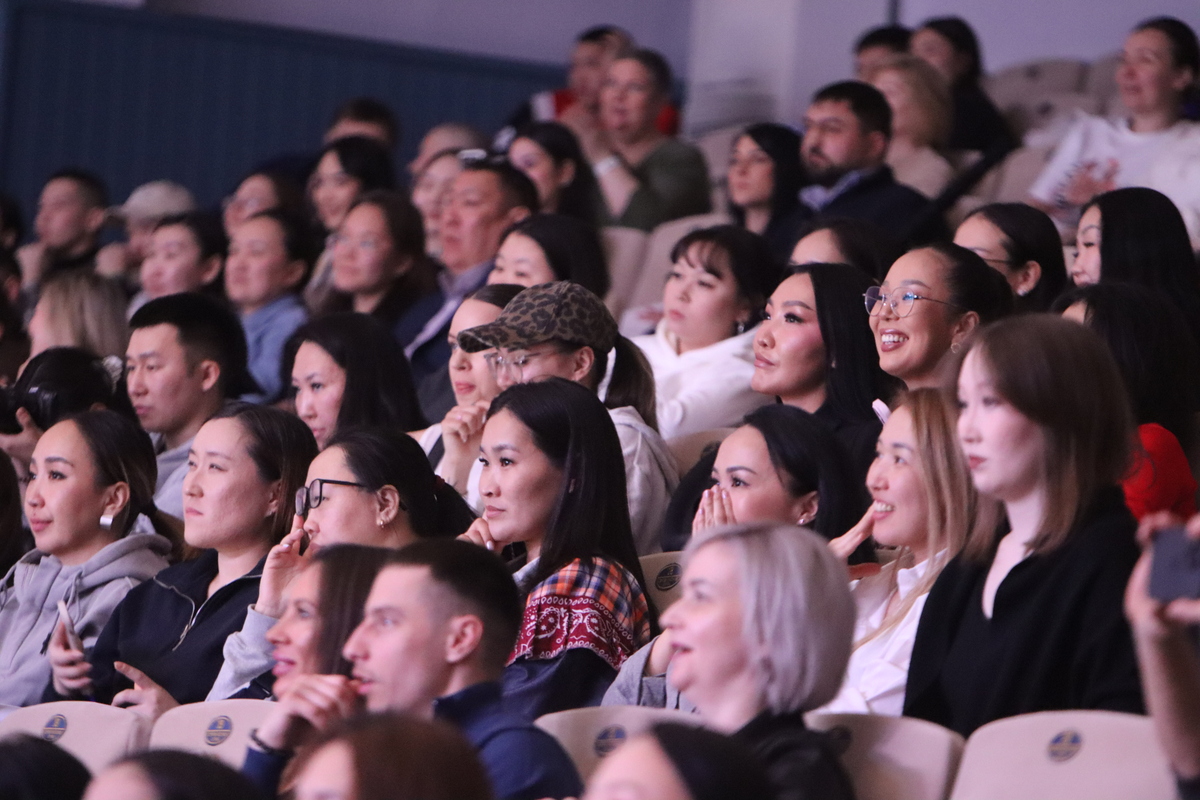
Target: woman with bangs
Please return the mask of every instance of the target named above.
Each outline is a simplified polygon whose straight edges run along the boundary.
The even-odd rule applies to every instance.
[[[930,593],[916,633],[904,705],[904,715],[927,719],[967,735],[988,722],[1013,715],[1056,709],[1101,709],[1143,714],[1144,707],[1133,643],[1122,605],[1125,588],[1139,553],[1134,538],[1136,524],[1118,487],[1129,466],[1134,421],[1118,368],[1102,339],[1082,326],[1056,317],[1036,315],[990,324],[966,344],[956,366],[959,412],[957,433],[976,491],[1003,504],[1006,527],[975,529],[960,555],[946,565]]]
[[[767,296],[774,288],[780,277],[765,239],[740,227],[729,225],[695,231],[682,238],[671,251],[673,265],[663,291],[664,315],[654,333],[633,338],[648,360],[655,377],[658,429],[665,439],[733,425],[767,400],[750,387],[754,369],[753,349],[757,326]]]

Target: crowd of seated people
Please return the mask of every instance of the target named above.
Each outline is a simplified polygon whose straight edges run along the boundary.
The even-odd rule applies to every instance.
[[[531,97],[494,136],[452,120],[426,131],[406,171],[395,160],[400,122],[379,100],[356,97],[338,108],[318,149],[250,167],[220,207],[204,209],[184,186],[153,180],[110,209],[103,179],[70,166],[47,178],[28,242],[14,201],[0,202],[0,712],[60,700],[125,707],[148,727],[176,706],[237,699],[263,703],[239,770],[181,751],[136,752],[93,775],[66,751],[33,736],[0,738],[0,798],[448,798],[847,798],[857,786],[837,738],[810,726],[809,712],[920,718],[967,736],[994,721],[1039,711],[1098,710],[1148,715],[1183,798],[1200,798],[1200,598],[1164,596],[1152,575],[1171,548],[1200,550],[1200,288],[1193,189],[1200,48],[1190,27],[1170,17],[1142,21],[1127,38],[1116,75],[1124,117],[1077,120],[1022,203],[955,204],[1018,140],[986,92],[979,38],[962,18],[869,30],[853,45],[856,79],[830,83],[811,96],[799,126],[750,119],[735,130],[727,164],[713,165],[679,134],[674,79],[666,60],[612,25],[585,30],[574,43],[567,86]],[[672,237],[660,305],[618,308],[607,227],[646,231],[703,213],[705,221]],[[537,717],[594,706],[644,706],[665,715],[586,774]],[[678,557],[680,597],[667,606],[655,560]],[[713,211],[715,177],[724,177],[726,206]]]

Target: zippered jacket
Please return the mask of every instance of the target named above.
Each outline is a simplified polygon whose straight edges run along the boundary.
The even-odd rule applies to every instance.
[[[225,585],[208,598],[208,587],[219,571],[216,550],[205,550],[199,557],[164,569],[152,579],[132,589],[118,606],[102,631],[90,656],[95,700],[106,703],[133,683],[115,670],[113,663],[120,660],[141,670],[181,704],[204,701],[223,663],[222,649],[228,635],[242,628],[248,607],[256,600],[264,558],[249,573]],[[43,700],[70,699],[60,697],[51,684],[46,690]]]
[[[91,648],[116,607],[131,589],[165,568],[172,544],[157,534],[132,533],[107,545],[82,564],[67,567],[55,556],[36,550],[29,551],[8,571],[0,585],[0,704],[22,706],[38,703],[51,674],[47,651],[50,636],[58,619],[57,602],[65,601],[73,625],[87,650]]]

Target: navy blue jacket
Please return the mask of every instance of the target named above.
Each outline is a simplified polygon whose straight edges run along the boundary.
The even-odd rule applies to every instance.
[[[257,599],[262,560],[247,574],[227,584],[208,597],[208,587],[217,574],[217,551],[206,550],[199,557],[164,569],[152,579],[133,588],[119,604],[100,635],[90,657],[96,701],[107,703],[118,693],[133,684],[113,667],[114,660],[126,662],[146,673],[181,704],[204,701],[223,664],[223,646],[228,635],[241,629],[248,607]],[[50,684],[43,699],[47,701],[62,699]]]
[[[579,797],[582,793],[582,782],[570,758],[554,738],[534,725],[528,718],[504,709],[500,683],[486,682],[471,686],[455,694],[434,701],[434,716],[457,727],[476,750],[490,780],[495,796],[501,800],[538,800],[542,798]],[[241,771],[268,796],[276,796],[280,779],[288,760],[285,756],[270,755],[250,747]]]

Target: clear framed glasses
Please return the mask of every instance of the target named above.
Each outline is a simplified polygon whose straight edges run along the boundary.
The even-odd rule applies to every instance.
[[[507,376],[515,382],[519,383],[524,381],[524,369],[536,359],[555,354],[561,351],[554,349],[548,349],[538,352],[519,352],[504,356],[497,352],[488,353],[483,357],[494,377]]]
[[[358,488],[366,488],[363,484],[356,482],[318,478],[311,481],[309,485],[300,487],[295,493],[295,506],[296,514],[303,517],[310,510],[319,506],[323,499],[323,490],[326,485],[348,486]]]
[[[881,314],[885,305],[890,308],[895,317],[906,317],[911,313],[917,300],[924,300],[958,308],[955,304],[918,294],[910,290],[887,293],[883,292],[880,287],[872,286],[863,295],[866,309],[869,315],[874,316]]]

